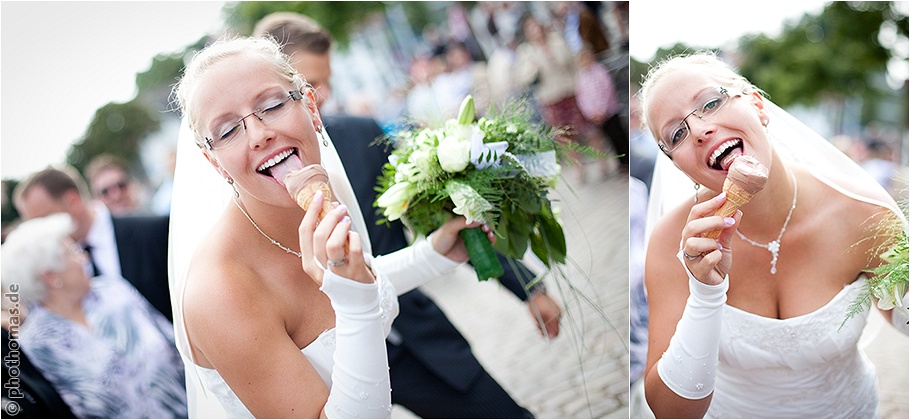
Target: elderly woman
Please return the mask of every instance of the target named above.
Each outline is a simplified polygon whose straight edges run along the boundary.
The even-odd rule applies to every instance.
[[[58,214],[26,221],[17,227],[2,246],[2,281],[4,290],[15,290],[21,303],[29,306],[28,314],[19,331],[19,344],[38,369],[53,385],[78,418],[179,418],[187,416],[183,367],[174,343],[172,325],[159,313],[124,279],[117,277],[88,278],[83,269],[86,257],[82,249],[70,237],[75,225],[67,214]]]

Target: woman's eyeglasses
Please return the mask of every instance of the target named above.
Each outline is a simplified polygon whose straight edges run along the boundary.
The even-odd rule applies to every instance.
[[[272,124],[289,113],[293,107],[291,101],[296,101],[301,100],[303,96],[299,90],[292,90],[285,96],[268,100],[261,106],[254,111],[232,122],[224,124],[218,128],[213,132],[211,137],[206,137],[205,142],[206,148],[210,150],[217,150],[228,146],[239,139],[246,141],[248,139],[246,134],[247,130],[245,121],[249,116],[254,116],[261,122],[266,125]]]
[[[689,136],[690,130],[687,120],[690,116],[695,116],[700,119],[704,120],[716,114],[727,102],[731,98],[726,88],[721,87],[716,90],[710,90],[698,98],[696,102],[700,106],[686,115],[678,124],[670,126],[662,132],[658,141],[658,146],[664,153],[668,155],[681,145]]]

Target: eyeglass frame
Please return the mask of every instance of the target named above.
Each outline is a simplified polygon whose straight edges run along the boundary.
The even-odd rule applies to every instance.
[[[233,127],[242,127],[245,132],[247,130],[245,121],[249,116],[254,116],[261,122],[263,121],[262,113],[268,111],[268,109],[257,109],[252,112],[243,116],[235,121]],[[298,101],[303,99],[303,93],[298,89],[288,91],[288,98],[279,104],[283,105],[290,101]],[[212,151],[217,150],[214,144],[215,142],[211,137],[204,137],[204,143],[207,150]],[[222,146],[217,149],[223,148]]]
[[[740,95],[730,95],[728,88],[722,87],[718,87],[722,96],[723,100],[718,106],[712,109],[710,113],[702,112],[700,116],[698,113],[699,109],[704,107],[707,103],[702,104],[697,108],[687,114],[679,122],[675,127],[685,126],[686,132],[686,136],[670,149],[665,145],[666,141],[662,139],[663,135],[660,136],[657,140],[658,147],[665,155],[670,156],[670,154],[681,146],[689,137],[691,133],[691,129],[687,121],[688,118],[693,115],[703,121],[719,112],[729,100]]]

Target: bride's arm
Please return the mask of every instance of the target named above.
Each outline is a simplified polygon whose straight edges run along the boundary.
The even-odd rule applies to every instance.
[[[723,227],[723,221],[704,216],[713,212],[719,201],[713,200],[693,206],[688,216],[685,207],[681,207],[668,214],[655,228],[648,246],[645,275],[648,294],[649,318],[649,341],[645,377],[645,395],[649,406],[657,418],[701,418],[706,413],[713,395],[718,353],[721,316],[729,280],[724,275],[722,280],[710,284],[697,280],[682,261],[680,246],[698,255],[693,248],[705,243],[700,238],[689,244],[679,237],[697,237],[699,233]],[[707,255],[691,262],[696,272],[707,278],[719,277],[710,266],[715,255]],[[724,231],[718,239],[728,247],[733,232],[729,229]]]
[[[420,239],[410,246],[389,254],[375,257],[372,263],[373,271],[392,282],[399,296],[443,274],[447,273],[467,261],[467,252],[459,236],[460,230],[477,226],[476,224],[466,225],[464,217],[458,217],[449,221],[425,239]]]

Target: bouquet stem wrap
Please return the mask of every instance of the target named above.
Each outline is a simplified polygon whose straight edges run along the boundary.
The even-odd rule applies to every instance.
[[[460,235],[463,240],[469,256],[470,260],[480,281],[484,281],[493,278],[498,278],[503,275],[504,271],[502,266],[486,234],[480,227],[461,230]]]

